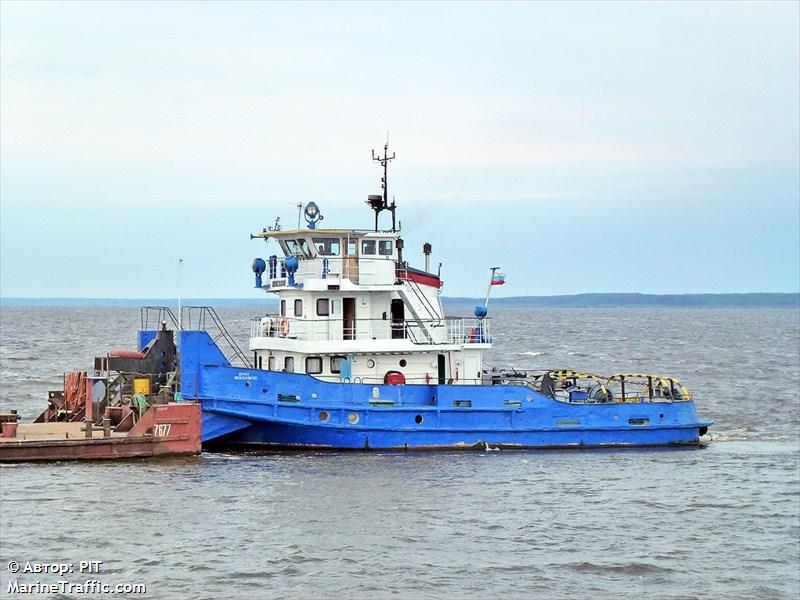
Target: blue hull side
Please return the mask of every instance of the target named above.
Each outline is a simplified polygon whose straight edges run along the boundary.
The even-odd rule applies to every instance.
[[[569,448],[624,447],[677,445],[696,445],[700,442],[697,428],[679,428],[624,431],[619,430],[529,431],[463,431],[398,431],[367,429],[357,431],[346,428],[296,425],[286,425],[275,423],[258,423],[240,433],[226,438],[225,442],[232,445],[262,447],[336,449],[364,449],[407,450],[493,448]]]
[[[693,402],[650,402],[630,404],[572,404],[556,401],[524,386],[378,385],[321,382],[309,376],[256,370],[201,366],[196,373],[196,397],[202,404],[206,423],[215,423],[215,431],[203,431],[204,442],[214,439],[236,445],[356,449],[407,449],[466,448],[483,445],[526,448],[640,446],[696,444],[711,422],[698,419]],[[230,431],[218,437],[229,426]]]

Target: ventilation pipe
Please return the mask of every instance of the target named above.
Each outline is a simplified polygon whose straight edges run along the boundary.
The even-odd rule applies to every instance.
[[[430,256],[432,249],[431,243],[426,242],[423,246],[423,253],[425,257],[425,271],[430,272],[429,266],[430,260]]]

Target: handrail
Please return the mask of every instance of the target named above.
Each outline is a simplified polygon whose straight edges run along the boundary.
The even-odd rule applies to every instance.
[[[367,255],[359,254],[355,256],[336,255],[318,255],[307,257],[300,255],[293,255],[298,261],[298,268],[295,277],[306,278],[334,279],[338,277],[353,280],[353,275],[357,275],[358,285],[367,287],[375,285],[397,284],[397,271],[408,273],[408,267],[398,262],[394,256]],[[287,279],[288,275],[284,265],[286,257],[277,257],[274,265],[268,264],[265,277],[268,282]],[[368,281],[379,272],[371,270],[378,267],[381,269],[379,273],[381,281]],[[357,262],[359,268],[352,270],[349,266],[353,261]],[[435,305],[426,309],[436,312]],[[363,282],[364,276],[367,276],[368,282]],[[425,297],[421,302],[429,301]]]
[[[171,322],[175,330],[180,330],[179,322],[175,315],[169,307],[165,306],[144,306],[140,308],[141,330],[160,329],[163,323]],[[150,323],[151,318],[156,321],[155,326],[151,328]],[[153,312],[157,313],[155,317],[150,317]]]
[[[304,341],[377,340],[397,339],[396,332],[398,323],[389,319],[377,318],[355,319],[352,327],[345,328],[339,319],[310,319],[299,317],[268,314],[262,317],[252,317],[250,338],[280,338]],[[491,339],[489,335],[489,319],[480,320],[466,317],[446,317],[442,319],[407,319],[402,322],[402,338],[420,345],[489,343]]]
[[[426,311],[431,319],[441,322],[441,318],[438,314],[438,312],[426,295],[421,291],[417,282],[407,277],[401,280],[403,286],[408,286],[413,292],[416,298]],[[402,267],[396,267],[396,270],[408,274],[408,269],[404,266]]]
[[[185,329],[194,329],[207,331],[216,344],[220,338],[227,343],[235,358],[238,358],[245,367],[252,368],[252,364],[248,358],[243,352],[229,332],[212,306],[186,306],[182,308],[182,322]],[[206,328],[207,317],[210,318],[212,324],[216,329],[217,334],[215,336],[210,332]],[[233,362],[232,357],[226,357],[231,362]]]
[[[632,382],[627,389],[621,385],[618,374],[609,376],[585,373],[568,370],[548,370],[495,371],[493,376],[505,385],[523,385],[540,392],[555,400],[570,403],[626,403],[630,404],[660,402],[684,402],[693,400],[692,394],[683,386],[665,393],[657,392],[645,382]],[[678,382],[674,377],[659,376],[669,381]],[[580,379],[592,384],[578,383]],[[645,375],[639,377],[657,377]]]

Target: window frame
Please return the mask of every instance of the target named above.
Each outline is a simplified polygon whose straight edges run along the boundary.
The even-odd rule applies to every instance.
[[[310,375],[314,375],[321,374],[323,371],[324,362],[321,356],[307,356],[305,359],[305,373]],[[312,371],[309,367],[309,363],[313,360],[319,361],[319,370]]]
[[[312,238],[312,242],[315,253],[321,256],[328,257],[337,257],[342,256],[342,242],[341,238],[335,237],[318,237]],[[318,244],[322,244],[324,246],[330,246],[331,250],[333,245],[335,244],[338,252],[324,252],[319,249]]]
[[[339,365],[338,369],[335,369],[334,364],[334,360],[341,361],[347,360],[347,356],[343,355],[335,355],[330,357],[329,361],[330,371],[333,374],[340,374],[342,369],[341,368],[341,362]]]
[[[392,256],[394,252],[394,245],[392,240],[378,240],[378,255],[383,256]],[[388,244],[388,252],[384,252],[382,248],[387,247]]]
[[[373,256],[377,255],[377,241],[374,239],[363,239],[362,242],[361,252],[362,256],[364,255],[369,256]],[[368,246],[371,246],[371,251],[368,251]]]
[[[284,361],[284,372],[291,373],[295,373],[295,365],[294,356],[285,356]],[[290,367],[291,364],[291,369]]]
[[[285,299],[281,299],[279,307],[279,313],[281,317],[285,317],[286,315],[286,301]]]
[[[303,300],[300,298],[296,298],[298,299],[294,299],[294,316],[297,317],[302,317],[303,315]]]
[[[324,316],[329,317],[331,314],[331,303],[329,298],[318,298],[316,301],[315,311],[317,316]],[[326,308],[325,312],[320,312],[320,303],[322,302],[326,303],[327,308]]]

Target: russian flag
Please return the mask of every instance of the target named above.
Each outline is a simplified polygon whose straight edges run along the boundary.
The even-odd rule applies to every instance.
[[[492,278],[491,285],[504,285],[505,283],[505,274],[502,272],[498,271],[494,273]]]

